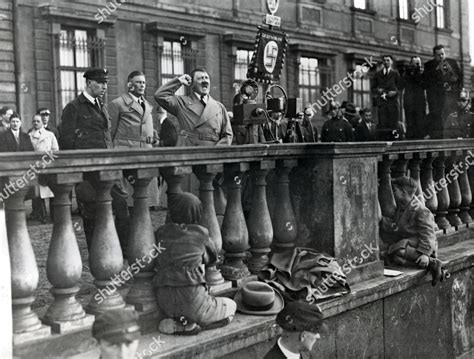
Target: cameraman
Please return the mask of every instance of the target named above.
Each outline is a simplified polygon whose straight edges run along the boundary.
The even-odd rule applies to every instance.
[[[404,85],[405,85],[404,98],[404,108],[407,127],[407,139],[424,139],[428,134],[428,128],[426,118],[426,103],[423,79],[423,71],[421,59],[419,56],[413,56],[410,61],[410,63],[403,75]]]

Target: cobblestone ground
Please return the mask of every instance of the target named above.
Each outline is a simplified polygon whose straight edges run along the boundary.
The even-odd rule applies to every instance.
[[[48,281],[46,275],[46,264],[53,224],[49,221],[46,225],[36,221],[28,221],[28,229],[36,259],[39,271],[39,279],[38,288],[36,292],[36,299],[32,307],[36,309],[45,309],[52,302],[53,298],[50,292],[51,285]],[[90,273],[88,259],[88,253],[84,233],[82,229],[82,219],[76,215],[72,217],[83,265],[82,277],[78,285],[81,289],[77,296],[78,300],[84,305],[88,303],[90,295],[94,292],[93,278]],[[152,222],[155,230],[165,222],[166,212],[164,209],[159,211],[151,211]],[[126,287],[119,291],[123,294],[127,289]],[[26,212],[30,213],[31,209]]]

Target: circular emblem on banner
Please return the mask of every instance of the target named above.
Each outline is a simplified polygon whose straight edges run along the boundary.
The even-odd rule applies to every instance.
[[[268,11],[273,15],[277,12],[279,5],[279,0],[266,0],[266,3]]]
[[[269,41],[266,45],[264,51],[263,61],[264,65],[265,68],[268,73],[273,73],[274,70],[277,62],[278,54],[278,49],[279,51],[278,44],[274,41]]]

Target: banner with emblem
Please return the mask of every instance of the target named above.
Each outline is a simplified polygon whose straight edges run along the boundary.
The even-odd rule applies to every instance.
[[[262,28],[263,27],[258,27],[259,30],[257,34],[255,45],[255,50],[248,68],[247,78],[268,83],[278,82],[280,78],[282,69],[284,62],[288,40],[288,37],[286,33]]]

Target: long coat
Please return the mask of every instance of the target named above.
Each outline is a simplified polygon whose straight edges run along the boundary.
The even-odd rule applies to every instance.
[[[402,81],[400,75],[397,70],[390,69],[388,74],[384,76],[383,70],[376,72],[373,79],[371,88],[376,100],[376,105],[378,109],[378,120],[379,128],[384,129],[397,129],[399,118],[399,101],[398,99],[399,91],[402,87]],[[396,91],[396,95],[392,97],[386,96],[384,100],[378,92],[378,89],[382,89],[384,93],[388,93],[390,91]]]
[[[54,150],[52,151],[56,151],[59,149],[57,140],[53,132],[50,131],[43,127],[42,129],[38,131],[32,130],[28,133],[29,135],[35,151],[40,152],[44,152]]]
[[[230,121],[226,109],[222,103],[218,102],[209,96],[206,106],[201,103],[199,98],[193,93],[189,96],[185,96],[175,95],[175,93],[182,85],[178,78],[174,79],[165,84],[158,89],[155,94],[156,101],[166,110],[173,115],[177,117],[179,124],[179,129],[177,145],[178,146],[230,145],[232,142],[233,135]]]
[[[361,142],[374,141],[376,140],[376,134],[375,123],[371,123],[371,125],[370,130],[367,125],[367,124],[363,119],[355,128],[354,137],[355,135],[355,141]]]
[[[334,118],[326,120],[324,124],[321,131],[321,142],[349,142],[354,141],[354,136],[352,127],[346,119],[340,118]]]
[[[100,110],[93,104],[81,93],[77,98],[67,104],[63,111],[61,118],[59,144],[61,149],[65,150],[70,149],[103,149],[112,147],[110,131],[111,126],[109,115],[107,111],[106,106],[102,105]]]
[[[128,92],[113,100],[108,106],[108,112],[110,116],[111,126],[111,135],[112,143],[114,148],[152,148],[151,140],[153,139],[153,125],[152,110],[153,108],[149,102],[145,100],[145,112],[142,107]],[[148,187],[148,202],[149,206],[159,206],[159,194],[157,181],[155,177],[150,183]],[[127,181],[123,181],[122,185],[129,195],[127,201],[129,206],[133,206],[133,202],[130,195],[133,194],[133,188]]]
[[[34,151],[34,149],[30,139],[30,136],[20,130],[19,135],[19,142],[16,141],[15,137],[10,129],[0,133],[0,152],[17,152],[30,151]]]
[[[152,107],[149,102],[145,100],[145,112],[139,103],[128,93],[126,93],[112,101],[108,106],[108,110],[111,121],[111,135],[114,148],[127,147],[152,147],[151,143],[147,143],[147,137],[149,142],[153,139],[153,128]]]

